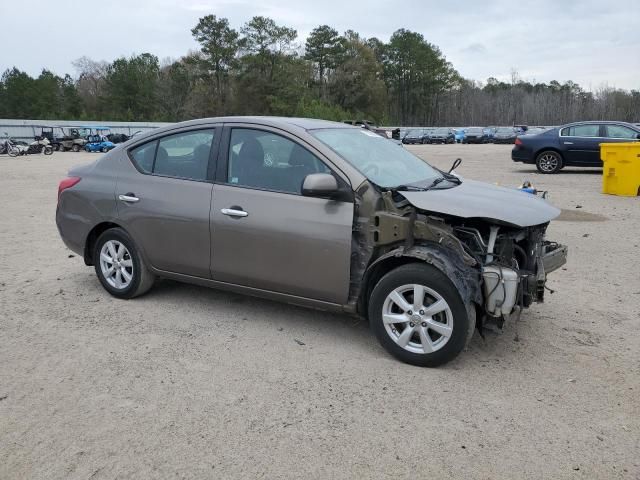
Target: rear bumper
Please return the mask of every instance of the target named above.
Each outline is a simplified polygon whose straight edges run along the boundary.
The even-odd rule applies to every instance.
[[[534,163],[534,160],[532,154],[529,150],[523,149],[517,146],[511,151],[511,157],[514,162],[530,163]]]
[[[82,233],[84,229],[82,225],[78,223],[75,219],[64,214],[58,205],[56,212],[56,225],[60,236],[63,242],[70,250],[79,255],[84,256],[84,245]]]

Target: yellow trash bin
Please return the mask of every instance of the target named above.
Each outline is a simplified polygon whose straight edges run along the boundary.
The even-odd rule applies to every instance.
[[[601,159],[603,162],[603,193],[624,196],[636,196],[640,195],[640,142],[627,142],[623,143],[601,143],[600,148]]]

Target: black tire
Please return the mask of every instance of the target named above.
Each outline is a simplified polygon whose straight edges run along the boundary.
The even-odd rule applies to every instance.
[[[97,240],[94,249],[93,255],[95,271],[103,287],[113,296],[122,299],[130,299],[141,295],[145,293],[152,287],[156,277],[147,269],[141,254],[135,243],[125,230],[118,228],[112,228],[102,233]],[[123,244],[126,248],[133,265],[132,278],[129,284],[124,288],[116,288],[108,282],[102,270],[100,253],[104,245],[110,240],[114,240]]]
[[[551,150],[540,152],[536,158],[536,166],[538,171],[543,174],[554,174],[559,172],[563,167],[563,160],[561,155],[558,152]]]
[[[71,150],[74,152],[79,152],[80,150],[80,146],[77,144],[73,144]]]
[[[106,153],[110,150],[106,147],[102,147],[101,151],[102,153]]]
[[[436,268],[424,263],[413,263],[396,268],[384,275],[372,291],[369,301],[368,313],[370,326],[381,344],[388,352],[398,359],[408,364],[425,367],[436,367],[452,360],[464,349],[475,328],[475,319],[470,319],[466,308],[457,289],[446,275]],[[383,321],[383,309],[388,296],[397,288],[412,284],[417,284],[425,286],[434,291],[444,299],[448,305],[453,319],[451,334],[448,340],[441,348],[429,353],[417,353],[411,352],[398,345],[387,330]]]

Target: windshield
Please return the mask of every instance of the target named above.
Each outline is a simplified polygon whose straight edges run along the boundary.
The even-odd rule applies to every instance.
[[[400,146],[372,132],[345,128],[312,130],[310,133],[334,151],[375,184],[379,186],[388,188],[431,181],[442,176],[438,171],[419,158]]]
[[[478,134],[483,133],[483,130],[480,128],[469,128],[465,131],[468,133],[474,134]]]
[[[411,130],[408,134],[408,136],[421,136],[422,134],[422,130]]]
[[[435,130],[434,133],[439,134],[447,134],[449,133],[449,129],[447,128],[439,128]]]
[[[511,134],[515,133],[513,128],[498,128],[495,133]]]

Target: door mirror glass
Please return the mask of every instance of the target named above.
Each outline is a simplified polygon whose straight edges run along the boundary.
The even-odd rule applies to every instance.
[[[316,173],[314,174],[310,174],[305,177],[302,187],[302,194],[305,196],[326,198],[332,196],[338,192],[338,184],[336,179],[333,175],[325,173]]]

